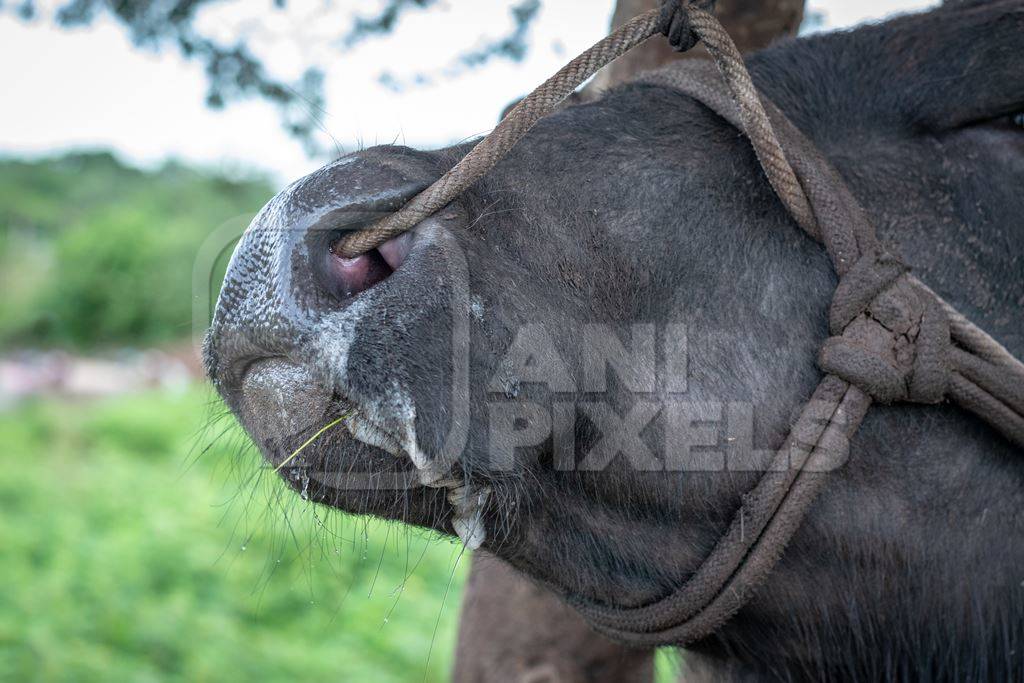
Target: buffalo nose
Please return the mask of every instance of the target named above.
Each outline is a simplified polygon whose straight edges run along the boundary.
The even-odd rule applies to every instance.
[[[374,250],[350,259],[334,253],[333,245],[346,233],[366,227],[394,211],[438,177],[437,162],[424,153],[397,147],[378,147],[340,159],[297,181],[277,195],[261,210],[237,245],[225,276],[207,343],[207,366],[218,388],[228,397],[240,391],[243,378],[240,373],[254,358],[292,357],[326,315],[345,307],[361,292],[383,281],[404,264],[415,239],[411,233],[403,234]]]

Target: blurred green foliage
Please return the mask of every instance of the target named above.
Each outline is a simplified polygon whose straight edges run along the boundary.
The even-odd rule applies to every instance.
[[[15,681],[442,681],[449,675],[461,589],[468,562],[459,545],[414,529],[335,513],[308,504],[263,468],[258,455],[241,448],[247,442],[228,419],[218,420],[197,437],[194,430],[208,419],[208,392],[197,388],[183,393],[155,393],[88,404],[46,400],[0,414],[0,577],[0,679]]]
[[[0,345],[90,347],[124,345],[150,345],[186,337],[191,333],[192,272],[200,246],[217,227],[233,222],[240,230],[274,192],[266,179],[234,179],[170,162],[154,172],[130,168],[108,153],[81,153],[34,161],[0,160],[0,291]]]

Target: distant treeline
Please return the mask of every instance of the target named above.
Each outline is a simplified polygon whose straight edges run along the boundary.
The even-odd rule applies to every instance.
[[[262,179],[241,180],[171,162],[153,171],[130,168],[108,153],[77,153],[55,158],[27,161],[0,158],[0,347],[61,346],[80,348],[153,345],[186,338],[191,332],[193,266],[200,246],[212,231],[229,222],[242,226],[274,193],[269,182]]]

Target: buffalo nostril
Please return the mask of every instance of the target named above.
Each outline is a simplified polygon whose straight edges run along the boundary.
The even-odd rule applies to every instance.
[[[327,269],[334,292],[343,298],[351,297],[384,280],[402,265],[409,254],[412,244],[412,233],[406,232],[389,240],[378,248],[352,258],[347,258],[334,249],[337,243],[331,245]]]
[[[331,280],[339,295],[343,297],[350,297],[363,291],[382,281],[392,273],[392,269],[378,251],[374,250],[353,258],[347,258],[336,253],[332,249],[328,261],[328,270]]]

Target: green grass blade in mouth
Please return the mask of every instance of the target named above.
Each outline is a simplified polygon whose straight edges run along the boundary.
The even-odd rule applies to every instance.
[[[320,429],[302,444],[274,469],[274,473],[278,472],[296,457],[307,447],[328,430],[341,422],[350,415],[345,414],[332,421]]]

